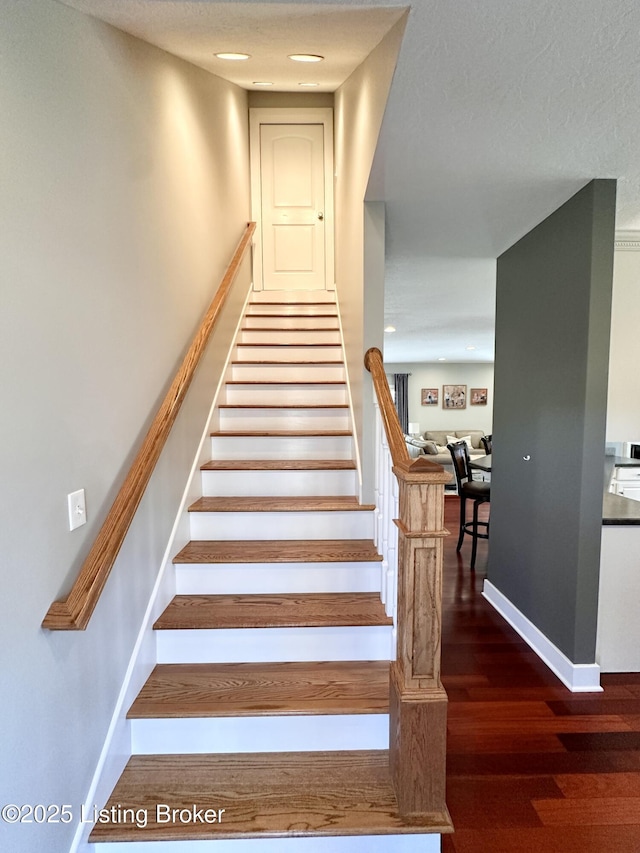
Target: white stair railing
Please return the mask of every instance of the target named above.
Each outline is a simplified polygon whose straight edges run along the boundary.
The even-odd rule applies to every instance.
[[[381,594],[387,615],[392,617],[394,622],[394,642],[392,653],[395,658],[395,642],[397,610],[397,567],[398,529],[394,521],[398,516],[398,482],[392,471],[392,458],[376,395],[374,393],[374,400],[376,431],[376,461],[375,484],[376,524],[376,536],[375,543],[382,558],[381,571]]]

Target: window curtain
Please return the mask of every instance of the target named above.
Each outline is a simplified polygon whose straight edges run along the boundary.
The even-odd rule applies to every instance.
[[[399,374],[394,374],[395,403],[403,433],[408,435],[408,380],[409,374]]]

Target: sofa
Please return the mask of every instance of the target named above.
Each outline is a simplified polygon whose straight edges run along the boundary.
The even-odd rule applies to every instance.
[[[453,473],[451,454],[447,448],[447,444],[453,439],[458,441],[466,437],[470,443],[469,454],[471,459],[484,456],[485,452],[480,438],[485,434],[483,430],[458,430],[450,431],[434,430],[424,432],[421,437],[405,436],[405,440],[409,453],[412,458],[424,455],[431,461],[441,464],[447,471]]]

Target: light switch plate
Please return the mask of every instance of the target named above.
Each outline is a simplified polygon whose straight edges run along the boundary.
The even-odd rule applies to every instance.
[[[86,515],[85,492],[83,488],[68,495],[69,530],[71,531],[85,524],[87,520]]]

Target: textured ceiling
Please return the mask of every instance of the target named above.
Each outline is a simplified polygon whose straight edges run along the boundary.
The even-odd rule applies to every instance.
[[[385,356],[389,361],[486,360],[492,357],[495,258],[594,177],[618,179],[617,229],[640,230],[640,4],[633,0],[414,0],[393,82],[368,196],[387,204],[387,318],[399,331],[386,337]],[[369,0],[366,12],[356,0],[344,0],[331,6],[310,0],[274,3],[166,2],[162,0],[67,0],[67,4],[91,13],[180,56],[194,45],[206,55],[220,48],[255,51],[250,80],[260,79],[271,60],[263,51],[280,55],[292,49],[326,54],[322,71],[328,75],[335,52],[336,81],[361,61],[401,13],[405,0]],[[296,90],[298,81],[289,77],[282,87]],[[326,77],[324,89],[336,88]],[[221,75],[220,67],[206,66]]]
[[[384,122],[380,157],[373,168],[382,175],[388,222],[385,314],[398,331],[385,337],[385,358],[394,362],[430,360],[484,360],[493,350],[495,280],[485,259],[494,259],[593,178],[618,178],[617,229],[640,229],[640,4],[635,0],[517,0],[460,0],[454,3],[424,1],[413,4]],[[451,296],[449,303],[441,304],[444,291]]]
[[[268,81],[274,84],[268,91],[297,90],[300,82],[316,82],[320,85],[312,91],[333,92],[343,83],[379,42],[403,13],[403,7],[362,9],[354,6],[295,3],[231,2],[208,2],[201,0],[64,0],[65,4],[90,14],[215,74],[248,89],[255,89],[254,81]],[[295,63],[288,59],[290,53],[308,53],[326,57],[322,63]],[[249,61],[227,61],[216,58],[218,52],[241,52],[251,54]]]

